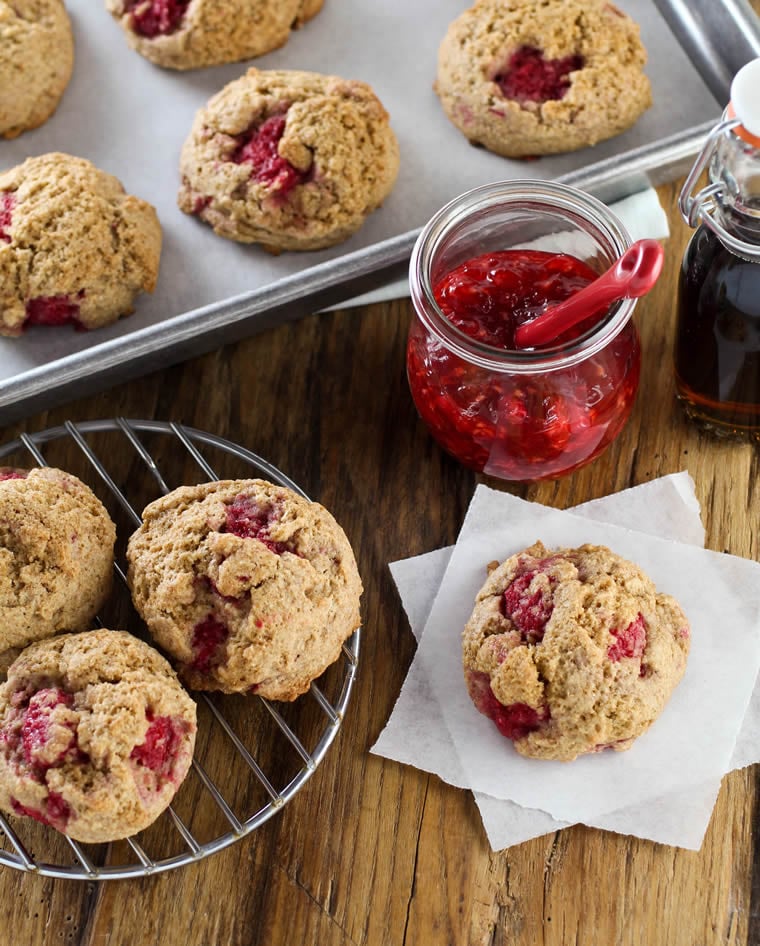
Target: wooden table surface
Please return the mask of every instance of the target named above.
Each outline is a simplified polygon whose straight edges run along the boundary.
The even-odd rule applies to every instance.
[[[1,944],[77,944],[81,946],[256,944],[318,944],[322,946],[538,946],[612,946],[705,946],[760,943],[760,875],[757,850],[756,770],[752,768],[726,776],[702,849],[697,854],[582,827],[573,827],[494,854],[490,851],[472,796],[420,771],[378,758],[368,752],[390,714],[414,653],[414,641],[387,569],[388,562],[450,544],[456,537],[478,478],[437,449],[416,414],[405,381],[404,346],[412,308],[407,300],[307,318],[103,394],[46,412],[3,431],[3,440],[64,422],[119,416],[179,421],[230,438],[268,458],[335,513],[353,543],[366,588],[359,675],[343,727],[321,766],[290,804],[247,839],[201,862],[149,879],[92,883],[42,878],[0,868]],[[685,468],[695,480],[710,548],[758,559],[759,471],[757,447],[709,440],[685,422],[676,406],[671,365],[678,265],[689,233],[676,214],[677,184],[659,189],[672,225],[664,276],[637,311],[644,352],[640,394],[628,426],[606,454],[581,471],[556,482],[507,488],[526,498],[562,509]]]

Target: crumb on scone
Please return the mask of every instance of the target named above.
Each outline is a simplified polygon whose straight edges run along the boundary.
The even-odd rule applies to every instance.
[[[453,22],[441,44],[435,88],[448,119],[471,141],[505,157],[527,157],[572,151],[605,140],[629,128],[652,103],[650,82],[642,70],[647,60],[636,23],[607,0],[479,0]]]
[[[0,137],[13,138],[25,131],[40,126],[53,114],[69,82],[73,68],[74,48],[71,25],[62,0],[0,0]]]
[[[316,15],[322,7],[323,0],[105,0],[108,10],[124,29],[129,45],[148,60],[162,67],[184,70],[241,61],[262,55],[286,44],[291,32]]]
[[[351,548],[342,529],[327,510],[283,487],[261,480],[236,480],[182,487],[149,505],[143,512],[143,524],[128,541],[128,578],[134,604],[157,643],[172,657],[182,680],[193,689],[253,692],[270,699],[293,700],[339,656],[344,641],[359,627],[362,585]]]
[[[61,153],[52,153],[32,158],[0,174],[0,335],[17,336],[29,325],[72,325],[80,329],[96,329],[132,312],[135,297],[142,291],[152,292],[157,281],[161,244],[161,228],[153,206],[125,192],[119,181],[86,160]]]
[[[86,629],[109,594],[112,577],[115,527],[105,508],[90,489],[73,475],[53,468],[42,468],[29,470],[4,467],[0,469],[0,672],[5,670],[20,648],[62,631],[80,631]]]
[[[398,145],[384,108],[368,84],[300,71],[262,71],[251,68],[243,77],[228,84],[199,111],[181,154],[180,169],[182,182],[178,201],[181,209],[211,225],[218,235],[241,242],[258,243],[270,250],[311,250],[331,246],[351,236],[391,192],[398,172]]]
[[[690,642],[689,622],[674,598],[657,592],[651,580],[635,565],[603,547],[586,545],[573,549],[548,550],[539,542],[494,568],[477,596],[475,607],[463,633],[463,664],[468,691],[478,710],[490,718],[521,754],[535,758],[570,761],[581,754],[611,748],[622,752],[657,719],[685,671]]]
[[[154,649],[123,631],[100,630],[58,637],[29,646],[9,668],[7,681],[0,689],[0,808],[14,815],[27,816],[83,842],[105,842],[130,836],[149,826],[170,803],[191,765],[196,733],[196,706],[180,685],[168,663]]]

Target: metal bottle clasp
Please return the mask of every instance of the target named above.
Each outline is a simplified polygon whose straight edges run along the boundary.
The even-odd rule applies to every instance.
[[[707,166],[713,154],[716,143],[723,133],[740,125],[740,121],[735,118],[719,122],[712,130],[686,179],[678,199],[678,204],[682,217],[693,229],[703,223],[713,231],[727,249],[739,256],[753,260],[760,260],[760,246],[737,238],[724,227],[715,213],[717,196],[724,188],[719,182],[709,184],[694,194],[692,193],[700,176]]]

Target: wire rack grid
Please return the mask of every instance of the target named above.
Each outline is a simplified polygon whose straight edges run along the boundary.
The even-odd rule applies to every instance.
[[[61,855],[57,860],[42,861],[21,838],[23,827],[30,819],[15,819],[13,824],[0,813],[0,830],[8,842],[0,852],[0,864],[44,876],[91,881],[145,876],[173,869],[202,859],[246,837],[284,807],[305,784],[324,757],[343,720],[358,667],[360,633],[358,629],[343,646],[336,684],[337,697],[330,701],[316,682],[298,702],[312,700],[319,720],[309,749],[278,706],[260,697],[246,697],[265,708],[262,718],[294,756],[295,773],[289,770],[281,785],[262,759],[246,745],[216,699],[198,693],[199,709],[205,708],[208,725],[207,741],[225,740],[231,751],[230,772],[242,772],[256,783],[263,801],[247,814],[238,815],[220,787],[198,758],[198,744],[202,737],[200,721],[196,754],[192,767],[202,805],[213,805],[220,829],[211,838],[200,839],[175,809],[188,780],[158,822],[164,841],[169,834],[181,849],[165,856],[151,856],[141,842],[142,834],[125,839],[129,856],[120,858],[125,863],[109,864],[111,845],[99,845],[94,855],[73,839],[65,838],[67,846],[55,844]],[[142,522],[128,495],[132,490],[118,486],[107,466],[87,441],[89,433],[126,440],[142,463],[141,467],[162,495],[171,491],[160,466],[139,436],[146,434],[169,438],[192,460],[200,474],[196,482],[220,479],[199,448],[211,447],[235,458],[258,475],[307,496],[294,482],[265,460],[241,446],[211,434],[176,423],[119,418],[66,424],[21,437],[0,447],[0,459],[22,451],[39,466],[48,465],[41,447],[67,438],[79,449],[91,474],[105,486],[134,528]],[[117,562],[114,566],[123,594],[128,595],[125,570]],[[44,840],[63,837],[31,822],[33,830],[43,832]]]

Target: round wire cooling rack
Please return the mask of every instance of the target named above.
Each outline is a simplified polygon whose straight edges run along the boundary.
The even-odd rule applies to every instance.
[[[349,700],[358,665],[360,630],[344,643],[340,659],[293,704],[275,704],[257,696],[219,698],[197,693],[199,716],[198,737],[191,771],[172,803],[152,826],[134,837],[107,845],[83,845],[27,818],[9,820],[0,813],[0,864],[44,876],[92,881],[152,875],[198,861],[246,837],[284,807],[313,774],[339,730]],[[246,448],[206,432],[175,423],[117,418],[65,425],[26,435],[0,446],[0,459],[21,453],[25,460],[14,465],[48,465],[42,447],[73,449],[84,469],[75,473],[92,486],[103,486],[131,529],[142,522],[134,504],[149,492],[148,500],[170,491],[171,478],[163,466],[181,467],[184,483],[220,479],[201,450],[209,447],[245,469],[308,497],[295,483],[275,467]],[[125,483],[109,468],[105,455],[113,461],[126,441],[134,453]],[[117,562],[115,592],[129,599],[124,570]],[[149,451],[145,439],[155,438],[159,447]],[[91,436],[99,441],[99,453],[88,440]],[[161,453],[164,458],[159,464],[153,454]],[[259,715],[251,724],[253,706]],[[121,453],[118,460],[123,473],[124,459]],[[330,685],[332,698],[322,691]]]

